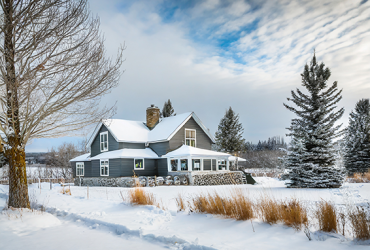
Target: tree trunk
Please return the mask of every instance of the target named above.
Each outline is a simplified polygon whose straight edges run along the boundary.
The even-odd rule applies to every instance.
[[[25,156],[25,152],[23,148],[19,144],[19,140],[16,140],[16,138],[10,138],[9,149],[5,150],[5,154],[8,159],[9,163],[9,201],[8,206],[16,208],[30,208],[30,204],[28,194],[28,188],[26,171]]]
[[[7,126],[9,131],[7,134],[7,144],[5,148],[5,156],[7,157],[9,164],[9,201],[8,205],[11,207],[20,208],[30,208],[28,193],[27,177],[26,173],[25,154],[24,146],[21,139],[19,115],[18,90],[14,57],[15,53],[14,34],[15,30],[13,17],[14,13],[13,6],[13,0],[6,0],[4,8],[4,17],[5,21],[4,34],[4,53],[6,65],[6,75],[5,77],[7,93]]]

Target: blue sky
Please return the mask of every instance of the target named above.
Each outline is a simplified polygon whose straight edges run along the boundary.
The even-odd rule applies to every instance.
[[[361,0],[337,1],[316,0],[306,1],[224,1],[216,0],[182,1],[146,0],[124,1],[108,1],[90,0],[90,6],[92,13],[100,16],[102,32],[105,38],[108,55],[114,56],[120,44],[127,45],[124,56],[126,60],[121,68],[125,71],[121,78],[119,86],[102,99],[102,103],[110,105],[117,103],[117,118],[136,120],[145,120],[145,108],[154,103],[161,108],[166,100],[170,98],[177,113],[194,111],[210,129],[214,133],[227,108],[231,106],[239,115],[245,131],[244,135],[247,140],[255,142],[276,135],[284,135],[293,115],[281,105],[290,94],[290,90],[301,87],[300,75],[305,64],[310,62],[315,48],[318,60],[323,62],[333,71],[329,82],[338,81],[339,88],[343,88],[343,100],[339,103],[340,107],[344,106],[346,110],[341,122],[347,123],[349,113],[359,98],[370,98],[370,2]],[[46,151],[52,147],[56,147],[64,141],[75,141],[82,138],[34,139],[26,151]]]

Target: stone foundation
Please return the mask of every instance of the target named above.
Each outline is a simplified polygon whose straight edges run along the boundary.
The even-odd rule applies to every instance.
[[[92,177],[83,177],[79,178],[77,176],[74,180],[74,185],[77,186],[95,186],[116,187],[130,187],[134,186],[135,182],[135,179],[131,177],[108,178]]]
[[[200,186],[207,185],[235,185],[244,184],[243,179],[244,174],[239,171],[222,171],[212,172],[206,171],[208,172],[176,172],[168,173],[172,180],[175,180],[176,175],[179,179],[181,183],[176,185],[181,185],[184,183],[182,181],[186,176],[188,185]],[[74,186],[94,186],[117,187],[134,187],[136,182],[140,182],[141,178],[123,177],[112,178],[100,177],[78,177],[74,179]],[[146,179],[145,185],[148,186],[154,186],[154,179],[152,176],[152,185]],[[175,185],[175,182],[171,181],[168,185]],[[166,177],[163,177],[164,181],[164,185],[166,185]],[[163,185],[162,183],[157,185]]]

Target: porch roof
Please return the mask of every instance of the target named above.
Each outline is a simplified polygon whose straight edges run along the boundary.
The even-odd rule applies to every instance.
[[[70,160],[70,162],[83,161],[90,161],[90,153],[86,153],[86,154],[81,155],[74,158]]]
[[[144,149],[121,149],[107,152],[99,154],[91,158],[91,160],[104,159],[108,159],[127,158],[140,158],[155,159],[159,159],[158,155],[151,149],[150,148],[146,148]]]
[[[214,157],[227,158],[231,156],[230,154],[203,149],[193,147],[186,145],[182,145],[181,147],[162,156],[162,158],[167,158],[186,157]]]
[[[238,161],[241,162],[246,162],[247,160],[243,158],[234,156],[230,156],[229,159],[229,161],[236,161],[237,157],[238,159]]]

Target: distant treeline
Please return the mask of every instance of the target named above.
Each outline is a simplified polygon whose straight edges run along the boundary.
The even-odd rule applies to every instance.
[[[278,136],[274,136],[270,138],[266,139],[268,140],[261,141],[261,140],[256,144],[251,143],[253,142],[246,142],[245,149],[245,151],[255,151],[274,150],[285,149],[287,148],[287,144],[285,142],[283,137]]]

